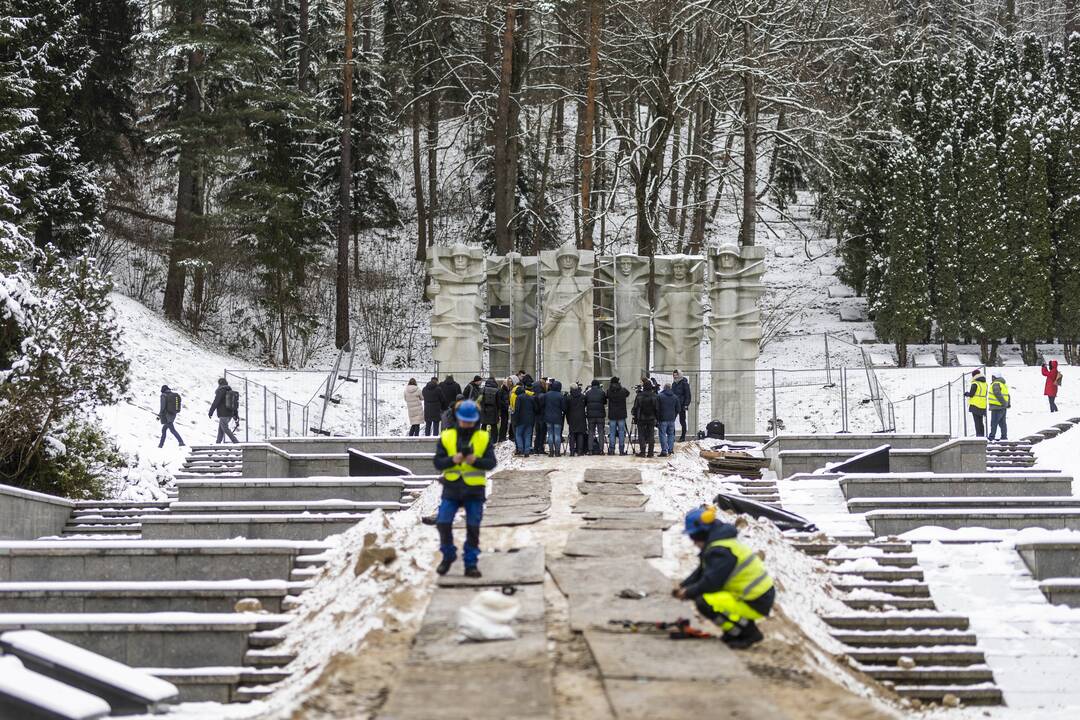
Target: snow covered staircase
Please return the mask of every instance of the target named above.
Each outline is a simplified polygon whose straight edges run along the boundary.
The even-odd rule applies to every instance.
[[[243,456],[241,447],[237,445],[211,445],[209,446],[192,446],[180,472],[176,473],[176,479],[184,479],[241,477],[243,468]]]
[[[1036,461],[1032,448],[1032,443],[1028,441],[999,441],[987,442],[987,469],[991,471],[1011,472],[1016,471],[1023,471],[1034,466]]]
[[[1002,704],[1002,692],[995,686],[993,674],[977,644],[966,617],[939,613],[909,543],[893,540],[845,543],[814,536],[802,540],[796,545],[808,554],[820,557],[830,567],[835,586],[845,592],[842,600],[853,612],[823,618],[857,670],[893,689],[900,696],[921,702],[941,702],[950,694],[969,706]]]
[[[170,501],[160,501],[78,501],[63,532],[63,537],[91,537],[105,539],[130,539],[141,534],[141,517],[168,512]]]

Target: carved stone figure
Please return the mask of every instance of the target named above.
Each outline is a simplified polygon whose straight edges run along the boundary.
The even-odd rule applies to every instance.
[[[542,335],[543,343],[542,374],[560,380],[567,387],[576,380],[586,384],[592,380],[594,355],[593,282],[594,253],[590,251],[580,251],[570,242],[555,251],[541,252],[542,274],[544,283]]]
[[[488,343],[489,373],[498,378],[504,378],[515,370],[511,368],[512,360],[512,320],[513,288],[513,265],[515,261],[515,253],[504,257],[491,257],[487,259],[486,272],[487,281],[486,298],[487,313],[486,320]]]
[[[728,433],[753,433],[755,425],[755,372],[760,349],[761,327],[759,300],[766,287],[760,282],[764,271],[765,248],[756,246],[739,248],[733,245],[726,245],[709,252],[709,289],[712,306],[710,329],[712,341],[712,416],[725,422]]]
[[[485,278],[483,251],[459,244],[450,248],[432,247],[428,262],[428,271],[432,279],[428,287],[428,296],[433,302],[431,330],[435,345],[433,356],[440,373],[479,373],[482,361],[481,313],[483,308],[481,286]]]
[[[686,374],[692,384],[697,381],[704,330],[702,297],[704,274],[704,259],[694,256],[678,256],[656,260],[657,294],[658,301],[654,317],[654,331],[655,335],[653,368],[656,373],[668,375],[676,369]],[[687,414],[689,432],[696,432],[698,415],[695,402]],[[692,388],[696,394],[701,388]]]
[[[537,295],[538,289],[538,262],[536,257],[524,257],[512,252],[507,257],[510,264],[512,282],[511,291],[511,325],[512,329],[511,362],[511,373],[523,368],[530,373],[535,373],[537,365],[537,342],[536,333],[538,325]]]
[[[637,381],[645,367],[647,349],[649,341],[649,320],[651,312],[648,301],[648,283],[649,267],[647,258],[630,255],[620,255],[615,258],[613,276],[609,279],[613,287],[614,306],[615,356],[612,374],[631,384]]]

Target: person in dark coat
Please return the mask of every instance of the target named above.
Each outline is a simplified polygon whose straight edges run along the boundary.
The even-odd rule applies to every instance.
[[[537,454],[544,454],[547,434],[544,416],[546,397],[548,390],[548,384],[545,379],[541,379],[534,384],[534,392],[536,412],[535,415],[533,437],[533,452]]]
[[[590,446],[589,450],[591,454],[603,454],[605,432],[604,428],[606,411],[607,395],[601,386],[599,380],[594,379],[585,394],[587,426]]]
[[[543,400],[543,417],[547,432],[548,454],[552,457],[557,457],[561,455],[561,438],[566,406],[566,398],[562,392],[561,383],[557,380],[551,380]]]
[[[218,430],[216,444],[222,443],[226,435],[234,444],[239,442],[228,424],[236,418],[236,411],[226,407],[226,394],[232,391],[225,378],[220,378],[213,402],[208,413],[208,417],[213,417],[216,410],[218,421]]]
[[[608,455],[614,455],[615,444],[617,436],[620,455],[628,455],[625,446],[627,435],[627,407],[626,402],[630,392],[621,385],[619,377],[612,377],[606,394],[608,425]]]
[[[511,413],[511,419],[514,428],[515,454],[527,457],[532,453],[533,445],[532,438],[536,415],[536,402],[531,383],[520,383],[513,389],[513,409]]]
[[[462,389],[459,384],[455,381],[452,375],[448,375],[440,385],[440,389],[443,399],[443,406],[444,410],[453,404],[460,394],[462,396]]]
[[[672,454],[675,440],[675,422],[681,406],[681,401],[674,393],[671,385],[665,385],[658,397],[658,426],[661,450],[660,457],[666,457]]]
[[[654,436],[659,410],[658,398],[650,381],[641,385],[634,402],[632,412],[638,427],[638,442],[639,448],[638,457],[654,458]]]
[[[442,430],[454,427],[456,423],[456,411],[457,407],[464,399],[463,395],[459,394],[450,405],[443,412],[441,418],[441,426]]]
[[[493,442],[497,442],[497,427],[499,418],[498,391],[497,383],[493,378],[489,378],[484,384],[476,401],[480,408],[481,414],[481,428],[486,430],[491,434]]]
[[[171,401],[173,393],[168,385],[163,385],[160,392],[159,409],[158,417],[162,426],[159,447],[162,448],[166,438],[167,432],[171,432],[177,441],[180,447],[184,447],[185,443],[174,427],[174,423],[176,418],[176,412],[175,403]]]
[[[475,375],[472,381],[466,386],[462,392],[464,399],[472,400],[479,404],[480,397],[484,386],[484,381],[480,375]]]
[[[685,442],[687,430],[687,412],[691,403],[691,390],[689,382],[687,378],[681,374],[679,370],[675,370],[673,373],[672,391],[679,400],[680,404],[678,411],[678,417],[680,428],[679,442]]]
[[[508,439],[514,439],[510,427],[510,396],[515,387],[515,383],[509,378],[508,378],[499,384],[497,395],[498,413],[498,420],[497,441],[502,442]]]
[[[588,427],[586,413],[586,399],[580,387],[575,384],[571,389],[566,399],[566,417],[571,456],[583,456],[587,454],[588,446]]]
[[[435,436],[438,432],[442,414],[447,406],[443,397],[437,377],[432,377],[422,390],[422,395],[424,408],[425,436]]]

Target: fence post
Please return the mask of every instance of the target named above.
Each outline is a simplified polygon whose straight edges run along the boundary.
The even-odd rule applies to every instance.
[[[950,439],[952,436],[952,419],[951,415],[952,411],[952,398],[951,389],[952,381],[949,381],[948,385],[947,394],[947,403],[949,423],[949,433]]]
[[[841,384],[842,414],[843,432],[849,432],[848,397],[847,372],[847,367],[841,367]]]
[[[273,422],[274,420],[274,435],[279,437],[280,433],[279,431],[278,414],[278,397],[276,393],[270,393],[273,395],[274,405]]]
[[[372,369],[372,381],[374,389],[373,423],[373,435],[378,438],[379,435],[379,423],[378,400],[378,376],[379,374],[377,369]]]
[[[916,432],[917,415],[916,413],[917,401],[917,396],[912,396],[912,427],[911,432],[914,433]]]
[[[936,406],[936,392],[933,390],[931,390],[931,433],[935,432],[936,428],[935,424]]]
[[[826,363],[827,383],[826,387],[830,387],[833,386],[831,375],[831,366],[828,339],[828,332],[823,333],[826,355]]]
[[[777,435],[777,414],[776,391],[776,372],[775,368],[771,368],[771,381],[772,389],[771,387],[772,401],[772,433],[774,437]]]
[[[267,439],[268,428],[267,410],[266,405],[268,392],[265,384],[263,387],[263,405],[262,409],[263,419],[263,440]]]
[[[249,442],[250,426],[249,398],[248,385],[248,380],[246,376],[244,378],[244,413],[245,419],[244,423],[245,431],[245,442]]]
[[[286,417],[287,424],[287,428],[286,435],[291,438],[291,409],[292,401],[288,400],[286,406],[286,411],[287,419]]]

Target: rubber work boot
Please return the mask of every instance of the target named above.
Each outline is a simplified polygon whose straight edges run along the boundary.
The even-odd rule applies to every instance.
[[[754,622],[750,622],[737,634],[725,633],[722,638],[723,642],[729,647],[733,649],[746,649],[763,640],[764,636]]]
[[[447,574],[454,562],[454,560],[450,559],[444,557],[436,569],[436,573],[441,576]]]
[[[475,565],[470,567],[466,567],[464,573],[465,576],[471,578],[481,578],[482,574],[480,570]]]

